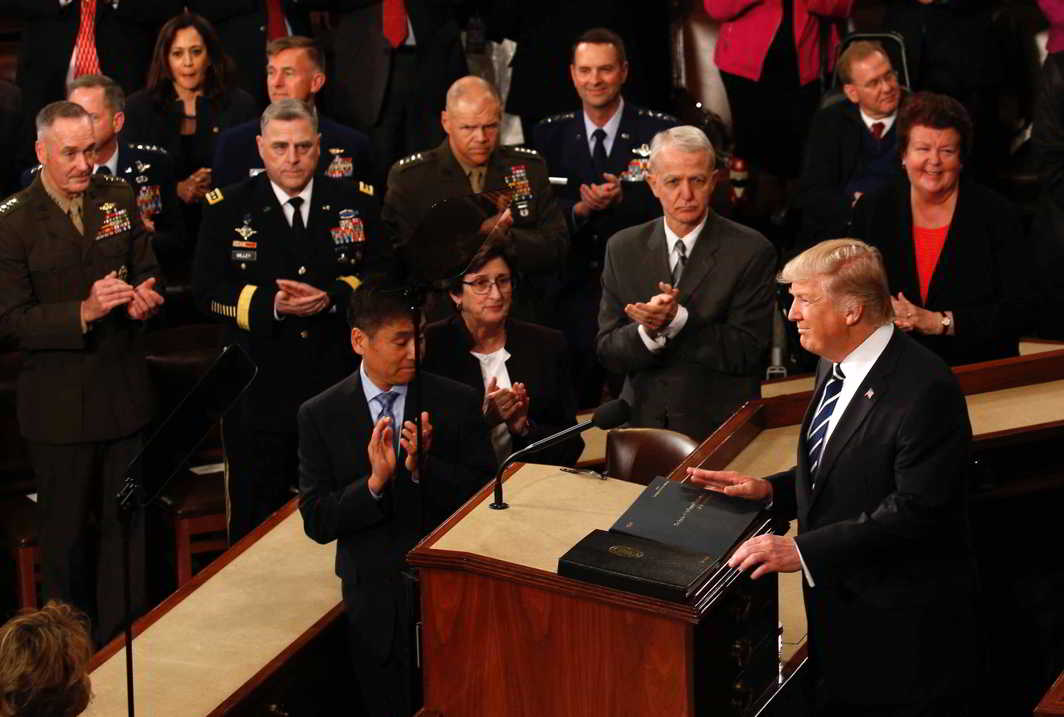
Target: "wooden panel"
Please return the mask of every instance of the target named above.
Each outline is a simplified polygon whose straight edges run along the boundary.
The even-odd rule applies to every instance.
[[[573,596],[458,571],[436,570],[423,572],[422,600],[433,609],[424,611],[423,637],[425,704],[445,715],[507,715],[511,717],[541,717],[545,715],[639,717],[653,715],[692,715],[692,627],[667,618],[591,602]]]
[[[1056,717],[1064,715],[1064,673],[1063,671],[1039,703],[1034,711],[1035,717]]]

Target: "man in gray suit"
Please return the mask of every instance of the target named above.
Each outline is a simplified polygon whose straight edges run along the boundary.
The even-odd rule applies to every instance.
[[[626,375],[623,395],[633,407],[631,425],[674,429],[698,440],[704,439],[745,401],[759,397],[759,375],[770,340],[777,253],[760,233],[715,214],[708,205],[716,179],[714,149],[698,128],[683,125],[657,133],[652,143],[647,182],[664,209],[664,217],[617,232],[607,243],[597,341],[597,355],[608,370]]]

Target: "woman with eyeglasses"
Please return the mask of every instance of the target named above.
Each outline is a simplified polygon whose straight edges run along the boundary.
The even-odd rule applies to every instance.
[[[570,376],[566,343],[560,332],[538,325],[509,318],[515,282],[513,261],[500,241],[486,244],[474,258],[465,274],[453,282],[448,291],[456,310],[454,316],[429,325],[426,329],[425,369],[468,385],[481,392],[484,416],[489,425],[496,454],[500,461],[514,451],[558,431],[575,424],[576,405]],[[583,451],[583,439],[575,437],[531,457],[530,461],[558,465],[572,465]]]

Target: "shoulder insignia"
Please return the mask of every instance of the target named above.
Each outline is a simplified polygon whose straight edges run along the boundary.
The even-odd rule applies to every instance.
[[[20,203],[20,196],[16,194],[3,201],[0,205],[0,216],[6,215]]]
[[[137,145],[132,145],[134,148],[139,150],[153,152],[165,155],[168,154],[167,150],[161,147],[155,145],[141,144],[135,144]]]
[[[509,148],[515,152],[539,158],[541,157],[540,153],[536,150],[528,147],[522,146],[513,146]]]
[[[42,165],[38,164],[30,169],[28,171],[31,177],[37,174],[42,170]]]
[[[366,182],[360,181],[358,186],[361,192],[370,196],[374,196],[374,187]]]
[[[221,189],[215,189],[206,194],[205,198],[210,205],[217,204],[223,200],[223,195]]]
[[[546,117],[540,120],[538,124],[542,124],[546,125],[558,122],[570,120],[574,119],[576,116],[576,112],[573,111],[569,112],[561,113]]]
[[[641,116],[648,117],[662,121],[673,122],[678,122],[677,118],[666,113],[651,110],[643,108],[639,108],[637,113]]]
[[[116,183],[120,182],[126,184],[125,180],[118,176],[112,174],[106,173],[96,173],[92,176],[101,178],[104,182],[109,183]]]
[[[395,165],[400,168],[406,168],[417,165],[428,158],[428,154],[425,152],[417,152],[401,159]]]

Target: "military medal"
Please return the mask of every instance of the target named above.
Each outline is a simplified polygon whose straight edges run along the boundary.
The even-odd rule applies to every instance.
[[[141,216],[150,218],[162,210],[162,205],[159,185],[144,185],[139,187],[137,195],[137,204]],[[136,178],[139,181],[141,177]]]
[[[355,243],[360,243],[365,241],[365,234],[362,220],[356,214],[354,210],[348,209],[344,209],[339,212],[339,226],[331,229],[330,232],[335,245],[340,246]]]
[[[634,147],[631,152],[638,157],[630,160],[627,169],[620,175],[620,179],[624,181],[637,182],[644,181],[649,170],[649,165],[650,147],[645,143],[638,147]]]
[[[513,193],[511,204],[517,211],[520,217],[525,218],[530,217],[530,202],[533,197],[525,165],[514,165],[509,168],[509,173],[505,178],[506,185]]]
[[[343,157],[344,148],[330,148],[329,152],[335,156],[326,170],[326,175],[332,178],[347,178],[353,176],[353,161],[351,157]]]
[[[151,164],[147,163],[138,160],[133,163],[135,168],[138,173],[143,174],[151,167]]]
[[[106,202],[100,206],[100,210],[104,213],[104,218],[101,226],[95,238],[96,241],[122,233],[131,229],[132,225],[127,212],[124,208],[117,207],[113,202]]]

